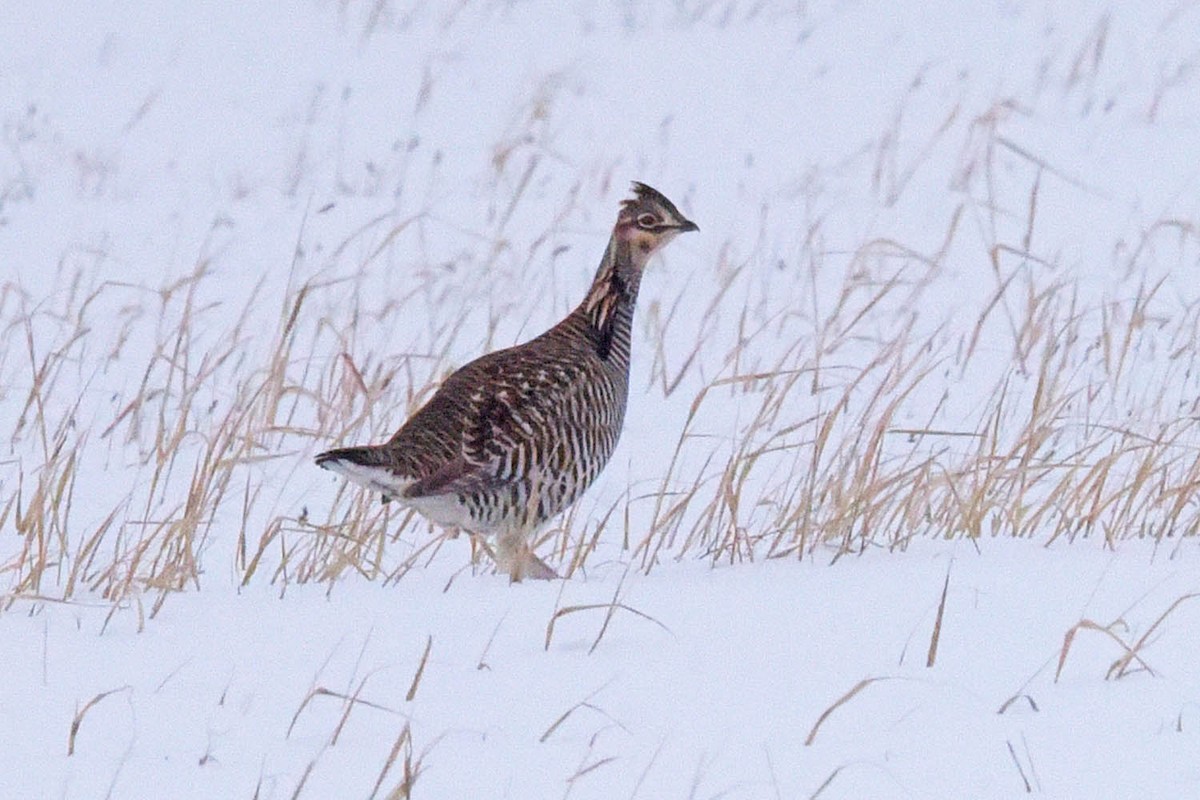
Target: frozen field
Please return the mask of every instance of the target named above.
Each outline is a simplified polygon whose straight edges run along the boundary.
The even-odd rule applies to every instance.
[[[504,2],[251,3],[10,3],[0,9],[0,640],[7,678],[0,687],[0,795],[10,797],[749,798],[1200,797],[1200,3]],[[565,580],[512,586],[469,546],[315,468],[316,451],[387,437],[452,368],[547,329],[583,297],[630,180],[653,184],[701,226],[652,263],[640,289],[626,434],[598,485],[537,544]]]

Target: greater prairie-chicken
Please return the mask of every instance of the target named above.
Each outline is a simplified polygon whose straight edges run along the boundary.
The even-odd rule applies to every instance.
[[[633,183],[633,197],[622,202],[606,251],[583,303],[551,329],[524,344],[484,355],[451,374],[434,394],[385,444],[333,449],[316,456],[317,464],[415,510],[439,525],[495,540],[494,561],[517,582],[524,576],[552,579],[556,575],[529,547],[532,534],[581,496],[608,462],[621,432],[627,403],[632,319],[642,274],[649,257],[682,232],[698,230],[665,196],[643,183]]]

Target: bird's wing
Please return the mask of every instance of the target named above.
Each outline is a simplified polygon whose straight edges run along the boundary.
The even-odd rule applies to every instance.
[[[469,372],[473,387],[467,397],[464,411],[460,454],[409,487],[404,494],[413,498],[438,494],[462,494],[499,489],[528,475],[533,468],[536,448],[550,436],[554,409],[563,407],[580,388],[576,368],[566,361],[521,360],[509,358],[481,364]]]
[[[500,484],[493,480],[486,470],[482,470],[460,457],[447,463],[431,474],[407,487],[403,493],[406,498],[417,498],[449,494],[471,494],[483,490],[499,488]]]

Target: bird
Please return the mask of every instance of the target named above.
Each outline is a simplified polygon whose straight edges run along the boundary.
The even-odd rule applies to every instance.
[[[650,258],[680,234],[700,229],[660,192],[640,181],[632,183],[632,197],[622,200],[608,244],[586,296],[568,315],[544,333],[524,343],[485,354],[450,374],[435,392],[384,444],[335,448],[315,456],[316,464],[382,496],[383,502],[395,501],[453,533],[463,529],[485,545],[499,572],[507,572],[510,580],[558,578],[556,572],[533,552],[530,542],[538,530],[577,500],[592,485],[613,454],[623,427],[629,388],[632,321],[643,271]]]

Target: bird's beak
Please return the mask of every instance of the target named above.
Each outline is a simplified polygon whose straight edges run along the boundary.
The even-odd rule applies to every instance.
[[[684,232],[699,231],[699,227],[694,222],[684,219],[677,227],[678,232]]]

